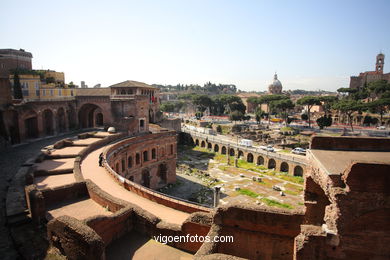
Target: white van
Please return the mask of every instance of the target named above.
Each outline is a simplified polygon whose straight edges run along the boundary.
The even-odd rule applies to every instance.
[[[253,141],[248,139],[241,139],[239,143],[240,145],[248,147],[252,147],[253,145]]]

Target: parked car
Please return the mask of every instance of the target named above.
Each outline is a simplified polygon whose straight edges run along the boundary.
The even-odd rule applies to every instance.
[[[298,148],[294,148],[292,151],[292,153],[296,154],[305,155],[306,155],[306,149],[297,147]]]
[[[266,150],[269,152],[275,152],[274,148],[270,145],[268,145]]]
[[[259,148],[263,150],[267,150],[267,146],[260,146]]]
[[[377,129],[380,130],[385,130],[387,128],[384,126],[378,126]]]

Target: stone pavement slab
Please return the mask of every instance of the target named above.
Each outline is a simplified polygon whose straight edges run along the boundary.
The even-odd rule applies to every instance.
[[[65,155],[69,156],[72,155],[77,156],[78,153],[82,151],[85,147],[75,146],[68,146],[70,147],[66,147],[59,149],[57,149],[51,152],[51,155]]]
[[[73,169],[75,159],[73,158],[62,158],[60,159],[55,159],[45,160],[40,163],[36,163],[35,165],[37,166],[36,170],[53,171],[58,170]]]
[[[162,244],[143,235],[136,232],[131,232],[110,244],[106,250],[106,260],[125,259],[141,260],[148,259],[158,259],[181,260],[185,260],[194,259],[193,255],[167,245]]]
[[[73,173],[69,173],[67,174],[63,174],[44,176],[38,176],[34,178],[34,184],[36,184],[38,189],[51,188],[52,188],[65,185],[72,183],[76,181]]]
[[[112,213],[100,205],[95,202],[91,199],[83,199],[75,201],[75,200],[63,202],[56,205],[49,209],[47,213],[47,219],[49,220],[63,215],[67,215],[75,218],[81,220],[85,219],[92,216],[101,215],[111,215]]]
[[[90,137],[92,138],[81,139],[73,140],[73,144],[78,145],[88,145],[100,140],[102,139],[100,138],[94,138]]]

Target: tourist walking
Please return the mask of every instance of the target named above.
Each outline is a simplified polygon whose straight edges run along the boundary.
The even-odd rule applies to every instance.
[[[103,153],[100,153],[99,158],[99,166],[102,167],[103,165]]]

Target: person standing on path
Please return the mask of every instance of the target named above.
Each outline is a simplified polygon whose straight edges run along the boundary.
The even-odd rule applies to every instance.
[[[102,167],[103,165],[103,153],[100,153],[99,158],[99,166]]]

